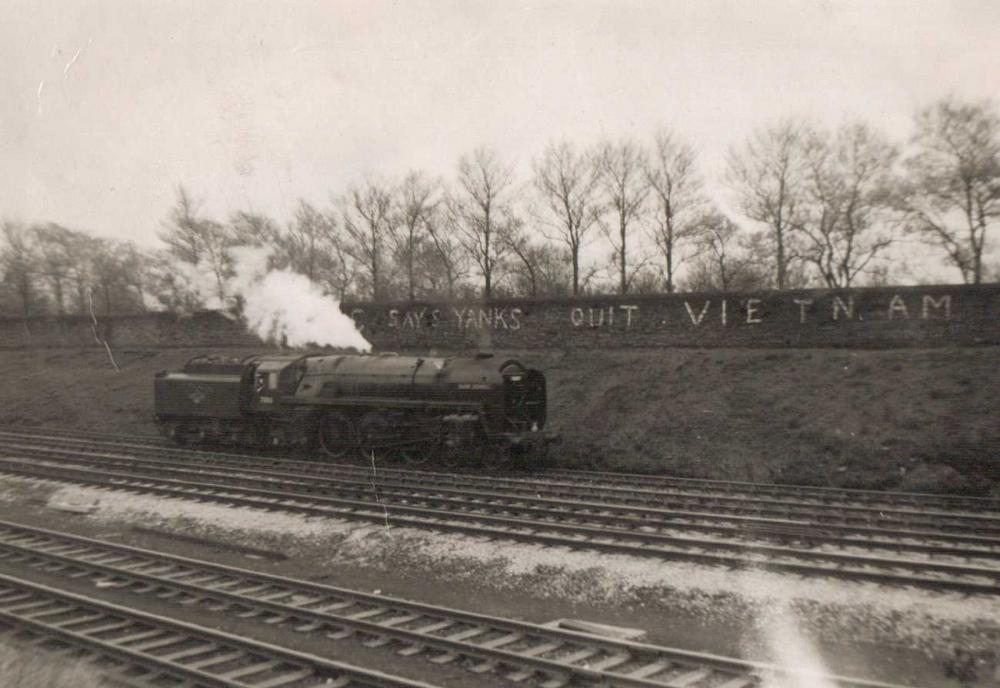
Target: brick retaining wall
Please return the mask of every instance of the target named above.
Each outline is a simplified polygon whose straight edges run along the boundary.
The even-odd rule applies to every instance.
[[[488,302],[344,303],[340,308],[352,316],[375,347],[384,350],[466,350],[478,348],[529,349],[588,347],[859,347],[868,348],[1000,345],[1000,284],[976,286],[959,285],[854,289],[844,291],[806,290],[741,294],[694,294],[498,300]],[[241,323],[214,311],[187,315],[160,313],[100,318],[98,331],[115,346],[160,347],[219,347],[260,346],[260,340],[246,332]],[[96,346],[90,317],[67,316],[26,319],[0,319],[0,348]]]
[[[211,310],[187,315],[168,313],[154,313],[105,317],[98,318],[97,334],[115,346],[156,347],[200,347],[261,346],[260,340],[248,333],[242,322]],[[101,346],[95,337],[92,319],[88,316],[62,316],[23,319],[17,318],[0,318],[0,348]]]

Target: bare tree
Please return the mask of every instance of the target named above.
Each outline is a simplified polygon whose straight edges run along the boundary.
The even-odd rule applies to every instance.
[[[140,311],[145,311],[149,309],[147,299],[152,296],[153,288],[151,277],[152,258],[148,253],[140,249],[130,241],[120,242],[117,255],[122,277],[121,281],[125,291],[134,290],[135,299],[128,299],[133,305],[131,310]]]
[[[803,154],[805,167],[802,211],[797,229],[805,239],[802,254],[803,259],[814,266],[827,286],[834,288],[848,288],[863,271],[875,266],[874,262],[895,240],[893,211],[895,186],[893,168],[899,152],[884,136],[862,122],[841,126],[833,136],[823,132],[811,132],[805,140]]]
[[[92,282],[89,288],[98,292],[97,296],[105,315],[119,310],[115,297],[122,282],[122,274],[121,265],[117,257],[117,244],[111,240],[88,237],[89,259],[92,265]]]
[[[67,312],[67,292],[69,288],[73,270],[79,258],[78,247],[82,238],[80,234],[60,225],[51,222],[43,225],[37,225],[32,228],[38,247],[38,272],[47,284],[54,300],[57,314],[61,315]]]
[[[46,287],[51,296],[52,308],[57,315],[74,310],[83,313],[89,312],[93,291],[97,290],[98,306],[102,312],[139,312],[144,310],[144,283],[147,267],[145,254],[130,242],[98,238],[52,223],[40,224],[27,229],[15,223],[4,223],[2,227],[5,246],[1,255],[5,281],[11,285],[20,298],[22,315],[34,315],[47,311]]]
[[[435,222],[428,225],[429,244],[423,247],[418,254],[429,293],[454,298],[458,295],[459,288],[469,271],[468,255],[451,231],[450,223]]]
[[[213,220],[204,219],[199,222],[203,230],[202,258],[201,262],[211,273],[215,282],[216,294],[220,302],[231,296],[228,292],[228,281],[234,274],[233,260],[229,250],[234,244],[233,239],[227,227]]]
[[[694,148],[679,140],[668,130],[660,130],[654,134],[652,151],[646,160],[645,175],[655,207],[652,213],[652,237],[663,259],[663,268],[666,291],[671,294],[675,289],[675,274],[678,267],[689,257],[679,252],[684,245],[695,242],[701,224],[699,220],[705,201],[702,191],[703,183],[696,169]]]
[[[51,223],[35,226],[29,231],[36,258],[35,275],[43,280],[52,296],[54,312],[60,315],[75,309],[78,313],[89,313],[93,303],[96,310],[103,313],[120,313],[141,312],[145,310],[146,287],[149,281],[149,257],[131,242],[99,238]],[[37,312],[42,310],[41,299],[35,298]],[[36,286],[36,298],[40,293]]]
[[[268,219],[257,217],[255,224],[261,227],[251,236],[263,236],[274,248],[272,257],[275,267],[286,268],[302,274],[317,284],[324,290],[343,300],[354,283],[355,277],[351,268],[352,261],[345,248],[346,240],[340,230],[335,212],[321,210],[300,198],[293,218],[284,229],[280,229]]]
[[[181,260],[193,264],[198,264],[203,255],[204,229],[198,216],[198,204],[183,186],[178,186],[176,190],[176,197],[175,204],[169,213],[168,220],[165,224],[163,230],[158,235],[171,253]]]
[[[339,300],[344,300],[353,289],[356,281],[350,257],[345,250],[345,241],[337,240],[333,244],[321,276],[320,282],[328,293],[336,295]]]
[[[959,269],[965,282],[976,284],[983,282],[984,272],[983,260],[988,235],[1000,219],[1000,117],[993,102],[963,103],[948,97],[922,110],[916,116],[916,133],[912,139],[917,151],[906,162],[910,181],[904,197],[904,207],[908,215],[908,228],[929,243],[945,251],[949,262]]]
[[[20,223],[4,220],[0,225],[0,236],[3,240],[3,246],[0,252],[0,267],[3,281],[12,287],[20,301],[21,314],[27,319],[35,310],[39,299],[36,287],[38,267],[37,249],[33,242],[31,233]]]
[[[79,314],[85,314],[89,312],[90,297],[93,280],[93,263],[91,259],[93,250],[91,237],[77,233],[73,247],[74,257],[74,262],[69,275],[69,279],[72,291],[74,311]],[[176,261],[176,257],[170,254],[172,263]]]
[[[726,183],[735,191],[743,216],[766,226],[769,239],[773,246],[775,285],[778,289],[787,289],[789,266],[798,259],[793,243],[792,231],[801,223],[803,183],[802,145],[808,129],[803,124],[792,120],[786,120],[774,126],[756,131],[739,147],[730,149],[727,159]]]
[[[521,222],[516,222],[503,238],[508,245],[511,258],[509,269],[513,290],[516,295],[525,295],[530,297],[564,295],[569,292],[571,274],[567,274],[565,250],[559,251],[555,245],[541,241],[536,241]]]
[[[429,240],[429,231],[436,219],[438,202],[436,185],[429,181],[424,174],[412,170],[403,180],[398,190],[395,210],[396,218],[392,225],[392,238],[396,260],[405,273],[407,299],[412,301],[416,298],[421,254]]]
[[[168,251],[158,250],[149,253],[146,269],[147,290],[156,301],[164,307],[173,310],[191,311],[201,306],[198,296],[187,288],[185,280],[179,279],[176,268],[176,257]]]
[[[283,233],[279,233],[276,240],[280,251],[282,262],[287,262],[289,268],[304,275],[312,281],[318,282],[322,281],[322,274],[335,252],[335,245],[338,240],[336,217],[332,214],[322,212],[306,201],[301,199],[296,208],[295,215]]]
[[[227,296],[227,281],[233,274],[233,262],[229,249],[236,243],[230,228],[213,220],[198,216],[198,205],[181,185],[177,190],[177,197],[163,231],[159,233],[159,237],[167,246],[168,250],[180,260],[198,266],[211,274],[216,294],[221,303]]]
[[[568,249],[572,270],[572,294],[579,294],[581,286],[580,251],[585,246],[591,229],[597,225],[602,209],[600,194],[601,171],[598,156],[591,152],[577,152],[573,144],[567,141],[548,144],[542,157],[534,166],[534,185],[551,219],[547,224],[553,231],[545,236],[551,240],[564,243]]]
[[[713,210],[706,213],[701,220],[701,228],[698,234],[699,252],[686,281],[686,288],[691,291],[749,291],[761,288],[766,282],[766,278],[760,271],[754,255],[753,238],[743,236],[738,226],[722,213]]]
[[[643,172],[645,165],[645,157],[640,146],[631,140],[623,140],[617,143],[606,143],[601,146],[600,157],[600,167],[601,183],[606,201],[611,211],[612,221],[601,224],[612,245],[614,253],[613,261],[618,271],[620,293],[624,294],[628,292],[631,279],[645,261],[634,262],[630,257],[629,248],[636,223],[642,216],[649,188]]]
[[[498,272],[509,246],[503,236],[513,227],[514,219],[513,212],[507,196],[512,184],[512,171],[510,166],[500,160],[494,152],[484,147],[479,147],[470,154],[461,156],[458,166],[457,189],[449,198],[448,209],[449,223],[459,243],[478,268],[483,280],[483,298],[491,299]]]
[[[663,293],[664,283],[662,270],[656,269],[650,265],[646,265],[642,269],[637,271],[631,280],[630,285],[630,292],[639,295],[654,295]]]
[[[345,250],[350,257],[368,273],[368,285],[370,298],[377,301],[382,297],[386,279],[384,262],[385,244],[392,230],[393,193],[391,188],[383,182],[373,179],[367,179],[363,186],[350,188],[342,203],[343,208],[344,228],[346,235]]]
[[[234,244],[238,246],[274,246],[278,243],[280,232],[278,225],[274,220],[263,214],[246,210],[233,213],[230,217],[229,226]]]

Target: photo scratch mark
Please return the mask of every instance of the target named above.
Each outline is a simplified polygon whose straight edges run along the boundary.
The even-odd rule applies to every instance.
[[[71,69],[75,64],[86,48],[92,44],[92,37],[88,38],[87,45],[82,48],[78,49],[71,59],[67,63],[64,69],[64,79],[68,79],[68,76]]]
[[[463,49],[467,49],[475,45],[481,41],[483,37],[483,32],[480,31],[463,41],[462,46]]]
[[[292,49],[289,53],[290,55],[294,55],[298,54],[302,52],[314,50],[328,45],[328,42],[325,41],[321,42],[316,42],[300,45]]]
[[[42,115],[42,95],[45,83],[44,79],[39,81],[36,93],[37,107],[37,113]]]

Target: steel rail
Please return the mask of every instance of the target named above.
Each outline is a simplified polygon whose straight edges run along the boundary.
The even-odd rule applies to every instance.
[[[585,482],[610,482],[617,485],[647,487],[651,485],[667,487],[689,486],[693,488],[725,493],[781,495],[791,494],[836,504],[851,502],[862,502],[874,505],[887,505],[892,506],[909,505],[921,508],[932,506],[945,509],[966,509],[976,511],[1000,511],[1000,498],[960,495],[820,486],[796,484],[763,483],[744,481],[681,477],[662,475],[576,469],[551,469],[545,471],[544,475],[558,479]]]
[[[138,475],[5,459],[0,459],[0,472],[199,500],[315,515],[321,515],[395,525],[454,532],[542,544],[694,562],[740,569],[757,569],[785,573],[815,575],[980,594],[1000,594],[1000,570],[857,555],[834,554],[786,548],[676,537],[615,528],[601,528],[464,511],[447,511],[380,502],[373,495],[370,502],[277,491],[272,488],[235,486],[233,477],[225,484],[178,480],[152,475]],[[941,577],[928,576],[928,572],[940,572]],[[921,572],[900,574],[901,569]]]
[[[883,491],[799,485],[716,480],[577,469],[549,470],[531,474],[529,479],[508,478],[493,476],[472,476],[478,480],[537,482],[541,480],[569,486],[599,483],[603,489],[614,487],[649,493],[665,490],[696,494],[768,495],[786,501],[794,499],[806,504],[823,503],[833,506],[866,505],[877,511],[877,507],[897,508],[904,505],[925,510],[932,506],[946,511],[965,510],[972,512],[1000,511],[1000,498],[892,491]],[[85,433],[93,442],[119,444],[136,448],[150,448],[189,454],[196,452],[202,456],[239,457],[260,461],[261,456],[243,454],[241,448],[230,450],[189,449],[166,443],[156,436],[124,436],[105,433]],[[286,456],[274,456],[276,460],[323,466],[330,466],[326,457],[316,460],[290,459]],[[48,429],[47,432],[61,435],[63,439],[80,441],[79,437],[68,431]],[[466,474],[419,472],[434,476],[470,479]],[[0,430],[0,434],[46,436],[33,432]]]
[[[574,519],[581,522],[605,526],[655,528],[661,531],[699,532],[757,541],[780,540],[795,540],[805,545],[820,544],[831,545],[846,549],[852,548],[949,556],[955,559],[1000,559],[1000,539],[971,536],[953,536],[939,532],[880,528],[840,527],[862,538],[831,535],[838,527],[827,523],[793,522],[759,518],[737,517],[565,499],[543,498],[530,492],[526,496],[436,488],[432,492],[414,491],[409,485],[383,479],[377,481],[380,499],[384,501],[412,504],[420,502],[453,508],[485,505],[492,511],[507,505],[505,511],[549,518]],[[350,479],[325,477],[318,479],[310,475],[253,469],[236,462],[231,466],[240,474],[278,482],[299,491],[322,495],[336,492],[357,499],[369,499],[372,491],[371,473]],[[75,464],[84,463],[105,467],[118,466],[128,470],[138,466],[158,469],[161,473],[190,475],[192,471],[178,468],[174,462],[101,453],[72,452],[60,449],[49,450],[28,445],[8,445],[8,449],[40,457],[58,457]],[[218,472],[215,464],[210,469],[199,466],[192,470],[199,476],[228,480],[231,474]],[[925,543],[929,542],[952,542],[948,545]],[[955,547],[955,541],[963,543],[964,547]],[[698,523],[698,518],[712,523]],[[919,538],[926,542],[912,542]]]
[[[628,687],[679,686],[721,686],[750,688],[764,675],[795,676],[795,672],[775,665],[592,635],[580,632],[414,602],[203,561],[8,522],[0,520],[0,559],[72,577],[86,576],[123,589],[164,598],[181,605],[199,604],[245,618],[336,638],[356,636],[370,648],[392,644],[397,653],[407,656],[421,655],[438,664],[466,659],[466,668],[477,673],[490,671],[550,688],[570,683]],[[829,677],[836,686],[864,686],[889,688],[889,684],[861,679]]]
[[[550,471],[519,477],[462,474],[421,471],[385,467],[383,472],[425,477],[431,480],[482,481],[500,484],[549,484],[571,488],[593,487],[595,479],[606,478],[605,482],[612,485],[602,485],[600,489],[611,489],[631,493],[652,495],[670,493],[698,495],[714,494],[714,492],[677,490],[671,489],[665,492],[648,486],[650,482],[665,481],[677,481],[685,483],[707,483],[722,482],[693,479],[677,479],[660,476],[645,476],[610,472]],[[340,469],[345,470],[361,468],[355,464],[336,464],[324,459],[320,461],[291,458],[284,455],[250,455],[233,451],[210,451],[203,448],[196,449],[128,442],[121,439],[111,442],[63,437],[59,439],[68,443],[88,442],[105,446],[109,445],[172,456],[179,458],[197,456],[202,460],[209,458],[213,460],[237,460],[291,464],[316,470]],[[797,498],[800,490],[806,491],[828,489],[794,485],[784,486],[774,486],[789,493],[764,503],[790,506],[803,505],[816,506],[815,501]],[[848,502],[830,502],[828,506],[845,507],[869,513],[886,513],[886,505],[859,506]],[[993,504],[994,500],[980,499],[970,513],[979,519],[985,516],[983,506]],[[950,507],[940,511],[926,511],[930,513],[948,514],[957,511]],[[899,509],[900,513],[923,513],[912,509]],[[582,480],[571,477],[584,472],[588,477]],[[1000,514],[989,514],[984,517],[1000,519]],[[857,491],[862,494],[884,494],[870,491]],[[828,488],[846,493],[853,492],[839,488]],[[919,496],[915,493],[883,493]],[[733,483],[753,487],[755,483]],[[548,480],[548,476],[557,476],[558,480]],[[630,489],[629,483],[640,483]],[[46,437],[34,435],[30,437]]]
[[[414,485],[481,489],[485,486],[493,486],[525,495],[562,497],[578,500],[587,497],[634,506],[647,505],[653,508],[686,511],[712,509],[699,515],[714,521],[725,515],[732,517],[815,521],[830,529],[840,529],[840,533],[892,537],[930,537],[927,532],[913,531],[917,528],[933,528],[937,532],[948,532],[950,542],[988,546],[1000,537],[1000,514],[877,509],[868,507],[817,505],[806,502],[678,493],[639,489],[599,487],[534,480],[488,477],[473,477],[410,471],[380,467],[378,472],[381,483],[388,477]],[[118,449],[144,455],[148,459],[166,462],[167,456],[189,462],[209,462],[249,470],[257,466],[293,466],[311,475],[320,474],[333,477],[345,475],[365,476],[366,481],[371,482],[370,470],[357,466],[332,465],[282,459],[271,459],[176,449],[165,450],[139,446]]]
[[[209,688],[304,688],[308,686],[331,686],[377,688],[433,688],[431,684],[406,679],[210,629],[205,627],[93,599],[0,573],[0,625],[30,634],[42,641],[53,639],[89,654],[93,659],[111,657],[132,667],[141,667],[147,674],[142,679],[150,684],[158,676],[168,676],[187,685]]]

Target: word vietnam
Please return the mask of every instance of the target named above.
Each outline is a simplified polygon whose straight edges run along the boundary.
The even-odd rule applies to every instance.
[[[791,298],[797,309],[798,323],[805,324],[811,319],[826,318],[831,321],[862,320],[880,315],[887,320],[899,319],[907,320],[914,316],[924,320],[933,318],[951,320],[951,295],[936,297],[925,294],[911,315],[911,307],[903,297],[896,293],[882,312],[862,312],[857,308],[854,296],[832,296],[827,310],[820,307],[815,298]],[[661,319],[660,324],[677,323],[698,327],[714,321],[723,326],[740,323],[751,325],[762,324],[769,315],[780,316],[788,315],[782,310],[774,310],[773,303],[762,298],[726,299],[683,300],[684,312],[678,317]],[[570,308],[569,319],[574,327],[591,327],[614,326],[616,320],[626,329],[637,323],[641,307],[634,304]]]

